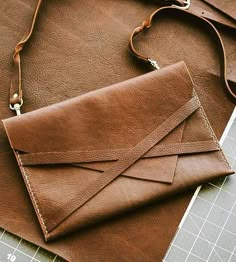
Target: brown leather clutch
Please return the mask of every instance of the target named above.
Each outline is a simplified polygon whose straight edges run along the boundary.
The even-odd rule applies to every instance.
[[[184,63],[180,62],[162,69],[62,102],[22,115],[10,118],[3,121],[11,146],[14,151],[34,207],[46,240],[47,241],[85,226],[148,203],[153,200],[163,198],[180,192],[220,176],[233,174],[222,152],[194,90],[192,81]]]

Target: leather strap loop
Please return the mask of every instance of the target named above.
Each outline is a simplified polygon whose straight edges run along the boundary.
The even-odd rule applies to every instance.
[[[38,0],[33,16],[32,22],[29,30],[16,46],[14,51],[13,58],[13,75],[11,80],[10,93],[10,99],[9,103],[12,108],[14,108],[14,105],[17,104],[22,105],[23,103],[23,93],[22,89],[21,70],[21,63],[20,54],[28,40],[29,40],[33,32],[35,25],[37,17],[42,1],[43,0]],[[14,110],[16,109],[11,109]]]
[[[205,27],[212,33],[219,48],[221,59],[221,74],[224,81],[225,91],[230,100],[235,104],[236,104],[236,90],[232,87],[230,86],[228,81],[227,78],[227,66],[225,50],[223,42],[218,31],[213,24],[206,19],[190,12],[173,7],[162,7],[151,14],[142,24],[142,25],[134,29],[134,30],[130,37],[129,46],[131,53],[139,59],[144,61],[145,63],[149,63],[157,69],[155,65],[155,60],[154,60],[149,57],[142,54],[135,49],[133,41],[135,37],[136,36],[147,29],[148,29],[152,26],[152,22],[154,18],[161,14],[169,12],[170,13],[178,13],[187,17],[195,17],[199,22],[204,23]]]

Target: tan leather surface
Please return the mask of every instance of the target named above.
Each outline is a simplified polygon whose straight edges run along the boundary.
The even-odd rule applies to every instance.
[[[232,18],[236,21],[236,3],[235,1],[227,0],[222,1],[212,0],[203,0],[206,2],[210,4],[214,7],[221,11],[227,15]]]
[[[143,25],[136,28],[131,35],[129,45],[131,52],[139,58],[144,60],[144,62],[148,62],[149,59],[136,51],[133,44],[133,38],[142,31],[150,28],[154,20],[158,15],[171,16],[174,14],[187,18],[189,17],[194,20],[195,19],[198,24],[206,29],[208,29],[218,46],[219,55],[222,57],[222,76],[225,82],[225,87],[226,93],[234,103],[236,100],[236,91],[232,88],[227,80],[227,68],[225,50],[222,39],[217,30],[210,21],[215,22],[220,25],[235,29],[236,25],[235,21],[233,22],[222,12],[217,12],[213,9],[209,9],[208,4],[204,6],[204,2],[198,1],[196,6],[190,1],[180,1],[176,0],[162,1],[157,1],[165,6],[156,10],[141,24]],[[21,58],[21,54],[25,46],[30,40],[35,30],[35,26],[41,9],[42,0],[38,0],[32,17],[31,24],[20,41],[16,44],[13,55],[13,72],[11,82],[9,103],[12,110],[16,111],[17,115],[21,114],[21,107],[23,104],[22,73]]]
[[[80,94],[134,77],[148,71],[148,68],[132,59],[127,48],[129,35],[135,27],[157,8],[157,5],[141,1],[90,1],[48,1],[44,4],[36,28],[37,34],[33,35],[32,41],[25,50],[22,56],[23,71],[23,86],[25,91],[24,112],[33,110]],[[165,252],[189,201],[191,194],[173,198],[125,216],[74,234],[59,240],[55,243],[45,244],[19,170],[17,169],[14,157],[11,152],[2,125],[0,131],[0,173],[1,196],[0,201],[0,226],[53,251],[72,261],[103,261],[104,257],[108,257],[110,261],[160,261]],[[196,89],[207,115],[219,138],[232,111],[233,105],[228,101],[223,92],[223,88],[219,75],[217,48],[203,29],[196,26],[190,27],[191,23],[179,17],[165,17],[161,22],[147,37],[140,38],[139,48],[159,60],[165,65],[184,60],[189,67],[195,83]],[[0,109],[1,119],[15,115],[8,108],[9,96],[8,92],[12,73],[12,55],[15,45],[29,27],[36,1],[30,0],[23,1],[9,0],[0,5],[1,42],[0,63],[1,77],[0,100]],[[225,43],[228,62],[230,80],[235,81],[235,33],[221,28],[221,34]]]
[[[236,21],[230,17],[229,17],[227,13],[223,12],[222,12],[218,9],[214,8],[211,4],[210,6],[209,3],[211,1],[205,0],[191,0],[191,5],[189,9],[189,11],[191,11],[198,15],[210,20],[211,21],[218,24],[219,25],[225,25],[230,27],[236,29]],[[229,0],[233,5],[235,4],[234,1],[230,0]],[[222,2],[224,1],[220,1],[218,2]]]

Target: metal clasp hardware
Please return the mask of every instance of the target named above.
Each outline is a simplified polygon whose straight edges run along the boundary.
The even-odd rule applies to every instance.
[[[11,103],[9,106],[11,110],[15,111],[17,116],[21,115],[21,113],[20,109],[23,104],[23,100],[22,98],[20,103],[21,104],[17,103],[12,106]]]
[[[191,0],[185,0],[184,2],[185,6],[180,6],[173,4],[172,6],[182,10],[186,10],[189,9],[189,8],[191,4]]]
[[[152,66],[157,70],[161,69],[160,68],[157,62],[158,61],[156,61],[152,59],[148,59],[148,60],[151,65]]]

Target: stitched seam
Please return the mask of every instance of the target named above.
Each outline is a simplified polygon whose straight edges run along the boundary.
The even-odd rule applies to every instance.
[[[203,118],[205,125],[210,133],[211,136],[216,145],[219,150],[219,155],[220,153],[221,158],[225,163],[230,171],[231,169],[231,167],[224,154],[223,153],[223,152],[218,142],[218,140],[212,128],[206,115],[204,110],[198,97],[195,90],[194,91],[194,92],[197,98],[200,105],[200,112]]]
[[[36,200],[34,192],[33,192],[31,184],[29,178],[23,165],[22,162],[21,158],[18,152],[16,150],[16,153],[18,157],[21,167],[23,175],[27,184],[28,189],[36,211],[38,215],[40,222],[40,223],[42,226],[42,227],[47,239],[48,233],[47,228],[42,215],[39,208],[38,204]]]

